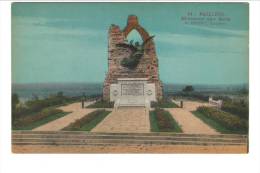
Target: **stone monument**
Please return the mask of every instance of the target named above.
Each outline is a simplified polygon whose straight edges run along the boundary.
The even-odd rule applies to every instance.
[[[155,45],[153,39],[154,36],[150,36],[148,32],[139,24],[137,16],[132,15],[128,16],[127,25],[122,31],[119,26],[112,24],[109,29],[108,36],[108,72],[105,79],[103,89],[103,99],[107,101],[114,101],[116,106],[144,106],[149,107],[151,101],[157,101],[162,99],[162,84],[159,78],[158,69],[158,60],[156,54]],[[127,38],[128,34],[135,29],[139,33],[143,41],[142,45],[137,42],[134,45],[132,42],[128,43]]]

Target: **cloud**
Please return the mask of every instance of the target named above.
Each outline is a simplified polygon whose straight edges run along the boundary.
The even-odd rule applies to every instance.
[[[187,25],[185,26],[191,29],[196,29],[204,31],[208,31],[209,33],[221,35],[228,36],[248,37],[248,31],[244,30],[233,30],[221,28],[217,28],[205,27],[193,25]]]
[[[169,47],[171,46],[177,49],[178,48],[181,50],[193,51],[206,52],[214,52],[241,53],[247,53],[248,51],[248,38],[247,36],[235,37],[237,36],[222,37],[205,35],[205,36],[194,34],[176,34],[168,33],[164,32],[166,33],[157,33],[158,37],[156,38],[156,42],[157,41],[168,46]]]
[[[94,37],[98,37],[102,35],[102,31],[89,28],[85,27],[75,28],[77,27],[64,27],[52,26],[48,24],[51,22],[67,22],[67,23],[71,22],[71,20],[61,19],[56,18],[52,19],[49,19],[37,17],[13,17],[12,20],[12,37],[16,39],[23,37],[32,38],[38,37],[42,38],[46,37],[46,35],[50,36],[52,35],[56,37],[58,36],[65,37],[72,37],[70,36],[79,37],[83,37],[89,38]]]

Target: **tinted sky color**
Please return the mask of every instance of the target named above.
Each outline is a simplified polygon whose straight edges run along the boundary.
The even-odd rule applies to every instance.
[[[111,24],[116,24],[123,28],[126,24],[127,16],[131,14],[137,15],[141,24],[151,35],[155,35],[155,41],[157,54],[159,61],[159,71],[161,80],[166,83],[199,84],[235,84],[248,83],[248,4],[244,3],[14,3],[12,6],[12,82],[17,83],[71,82],[103,82],[107,71],[107,35],[108,29]],[[217,12],[223,13],[232,20],[224,24],[212,25],[205,24],[195,25],[185,24],[181,19],[182,16],[187,16],[188,11],[197,14],[204,12]],[[133,32],[129,36],[128,40],[139,38],[138,34]]]

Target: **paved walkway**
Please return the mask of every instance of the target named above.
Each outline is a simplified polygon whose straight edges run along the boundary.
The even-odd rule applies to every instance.
[[[219,134],[217,131],[206,124],[190,112],[184,109],[180,108],[169,108],[171,109],[167,109],[171,114],[176,121],[178,122],[182,129],[184,133],[199,134]]]
[[[96,109],[82,109],[81,107],[81,103],[74,103],[69,105],[60,107],[57,109],[60,109],[64,111],[65,112],[73,112],[65,116],[55,120],[43,125],[32,130],[34,131],[58,131],[69,125],[70,123],[74,122],[78,119],[80,119],[86,115],[94,111]],[[84,105],[86,106],[93,103],[94,102],[88,102]]]
[[[195,111],[199,106],[213,106],[207,103],[195,101],[184,101],[184,107],[182,108],[169,108],[167,109],[171,114],[176,121],[181,125],[181,127],[184,133],[199,134],[220,134],[217,131],[206,124],[201,120],[191,113],[191,111]]]
[[[214,105],[212,105],[206,102],[191,101],[184,101],[183,105],[183,109],[187,110],[188,111],[196,111],[197,108],[201,106],[214,107]]]
[[[124,133],[139,132],[150,132],[149,112],[144,109],[146,108],[136,107],[122,107],[118,109],[113,109],[112,113],[111,113],[101,122],[91,131],[93,132],[120,132]],[[190,112],[196,110],[197,107],[202,106],[211,106],[207,103],[204,103],[192,101],[184,101],[184,108],[168,108],[167,110],[171,113],[173,117],[181,126],[184,133],[203,134],[219,134],[215,130],[210,127]],[[55,120],[36,128],[32,131],[58,131],[62,129],[72,123],[97,109],[81,109],[81,103],[74,103],[69,105],[58,108],[66,112],[73,112],[61,118]],[[94,102],[89,102],[84,105],[86,106]]]
[[[183,100],[183,109],[190,111],[194,111],[199,107],[201,106],[214,107],[214,105],[210,104],[207,102],[191,101],[189,101]],[[174,103],[180,106],[180,100],[172,100]]]
[[[125,133],[123,132],[129,133],[133,132],[137,133],[146,132],[150,132],[149,112],[144,109],[146,108],[136,107],[122,107],[118,109],[114,109],[112,113],[111,113],[100,123],[93,129],[92,128],[92,132],[120,132]]]

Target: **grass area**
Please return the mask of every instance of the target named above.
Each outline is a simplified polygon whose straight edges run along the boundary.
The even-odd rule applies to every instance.
[[[242,134],[246,134],[248,131],[248,121],[247,121],[229,113],[218,110],[214,108],[206,107],[199,107],[197,110],[197,111],[192,112],[193,114],[199,118],[204,122],[221,133],[227,133]]]
[[[98,100],[100,101],[96,101],[96,102],[92,104],[87,106],[87,108],[113,108],[114,106],[114,102],[109,102],[102,100]]]
[[[35,128],[40,126],[57,119],[62,117],[68,114],[70,112],[62,112],[58,111],[60,112],[55,112],[52,114],[42,116],[40,113],[38,114],[28,116],[24,118],[20,118],[13,126],[13,130],[31,130]],[[37,118],[34,118],[35,117]]]
[[[198,111],[193,111],[192,113],[197,117],[202,120],[202,121],[216,130],[221,133],[233,133],[235,132],[231,132],[233,131],[226,128],[226,127],[206,116],[202,113]]]
[[[82,118],[77,120],[76,122],[72,123],[63,129],[63,130],[72,131],[90,131],[108,115],[111,111],[101,110],[97,110],[95,111],[90,113],[86,115]]]
[[[152,133],[153,132],[160,132],[159,126],[158,126],[155,113],[154,111],[150,111],[149,113],[150,119],[150,124]]]
[[[154,132],[182,132],[182,130],[178,123],[177,123],[169,112],[158,108],[153,111],[150,111],[149,116],[150,114],[150,119],[151,131]]]
[[[230,113],[246,120],[248,120],[249,114],[249,104],[243,101],[237,102],[228,101],[224,101],[222,106],[222,110]]]
[[[151,105],[152,108],[157,108],[155,107],[164,108],[178,108],[179,106],[175,104],[175,103],[170,100],[172,99],[163,98],[165,99],[162,99],[157,102],[152,102]]]

